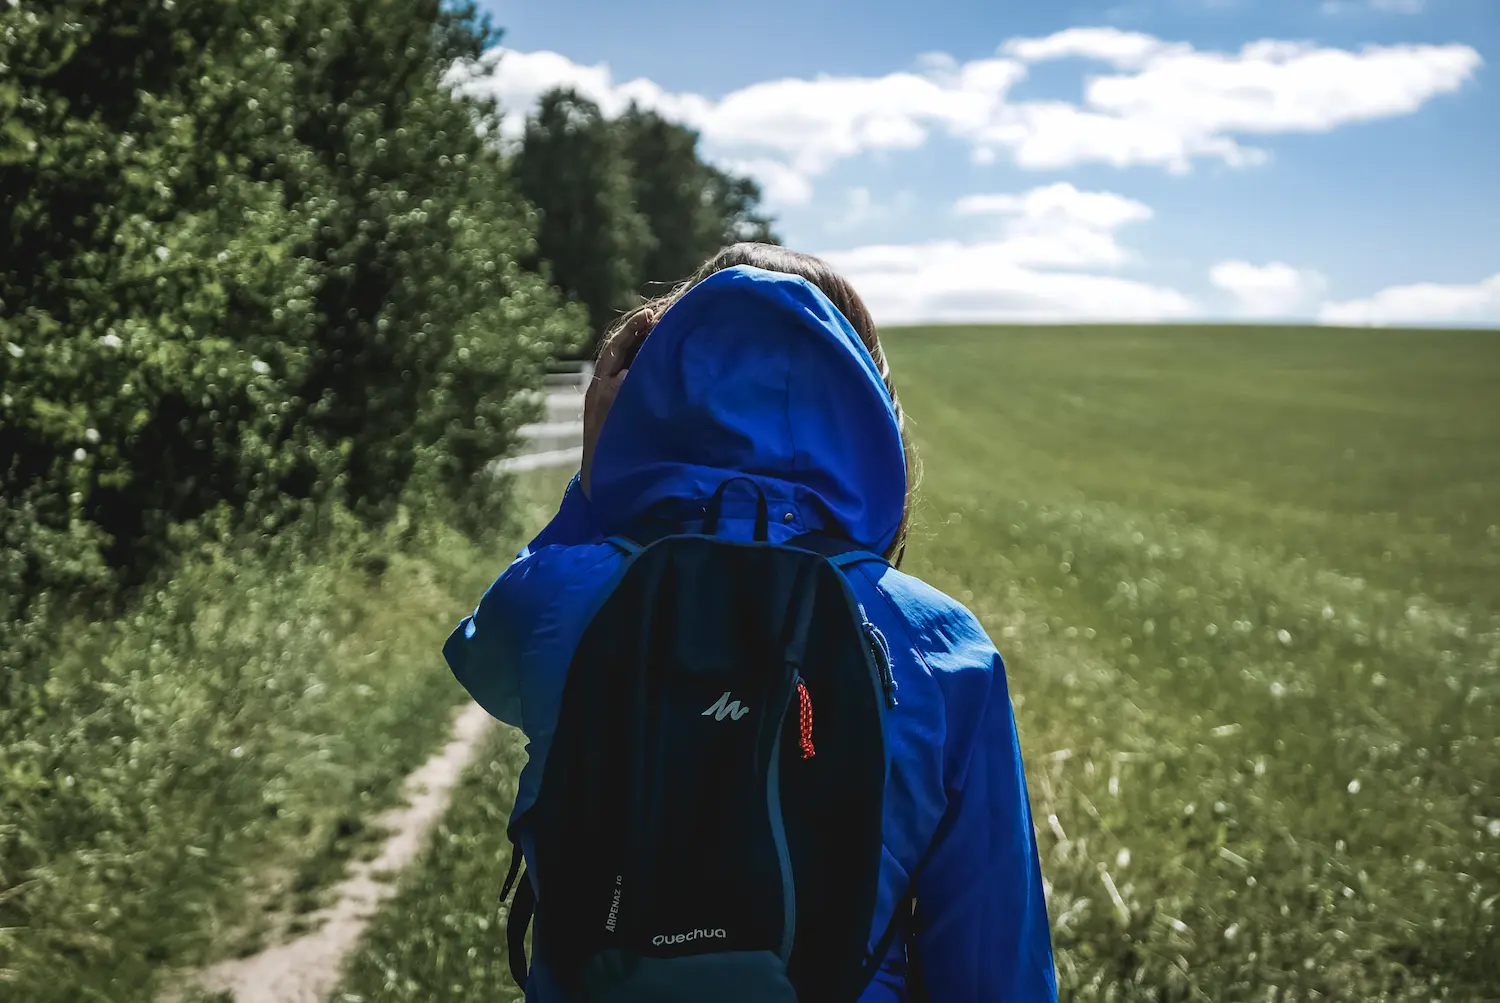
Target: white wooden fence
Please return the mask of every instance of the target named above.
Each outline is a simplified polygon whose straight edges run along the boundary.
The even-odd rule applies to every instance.
[[[523,427],[520,431],[521,443],[516,455],[498,460],[491,467],[496,472],[516,472],[559,466],[579,464],[582,455],[584,394],[593,374],[593,364],[584,362],[572,371],[549,374],[540,395],[546,404],[542,421]]]

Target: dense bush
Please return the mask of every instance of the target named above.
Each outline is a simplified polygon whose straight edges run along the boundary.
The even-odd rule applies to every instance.
[[[527,385],[547,357],[576,343],[582,319],[519,262],[533,251],[528,207],[513,191],[502,156],[474,127],[494,110],[450,93],[441,80],[452,60],[476,56],[494,37],[470,12],[444,12],[437,0],[395,4],[372,0],[141,0],[73,0],[0,7],[0,480],[1,594],[7,681],[25,649],[16,621],[61,602],[95,601],[146,575],[166,554],[170,527],[224,504],[270,528],[308,501],[342,503],[372,522],[384,520],[413,476],[459,501],[472,500],[478,467],[507,448],[523,409],[512,391]]]

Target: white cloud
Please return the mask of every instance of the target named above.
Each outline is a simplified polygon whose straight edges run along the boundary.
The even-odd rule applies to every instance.
[[[1207,52],[1173,53],[1152,60],[1140,74],[1098,77],[1089,82],[1085,97],[1090,106],[1124,119],[1169,124],[1191,137],[1211,138],[1232,133],[1322,132],[1348,123],[1411,113],[1435,95],[1453,91],[1470,78],[1481,62],[1478,52],[1466,46],[1371,46],[1357,52],[1269,40],[1247,44],[1237,55]]]
[[[1061,102],[1028,102],[1013,107],[1014,115],[983,130],[978,139],[1010,148],[1019,164],[1029,167],[1061,167],[1091,160],[1121,166],[1152,163],[1181,173],[1199,158],[1219,159],[1231,166],[1250,166],[1265,160],[1264,151],[1242,145],[1237,136],[1326,131],[1351,123],[1409,114],[1437,95],[1454,91],[1472,77],[1482,60],[1469,46],[1374,46],[1354,51],[1270,40],[1248,43],[1237,53],[1198,51],[1183,45],[1150,45],[1151,37],[1105,29],[1090,29],[1088,33],[1011,43],[1011,51],[1027,51],[1033,59],[1086,54],[1133,70],[1088,79],[1082,106]]]
[[[1185,173],[1196,157],[1213,156],[1234,167],[1253,166],[1266,160],[1264,151],[1244,148],[1231,138],[1192,135],[1173,123],[1104,115],[1061,102],[1031,102],[1016,107],[1011,120],[989,127],[979,138],[982,150],[998,146],[1008,148],[1017,165],[1030,169],[1059,169],[1087,162],[1099,162],[1122,168],[1140,164],[1162,166],[1174,173]]]
[[[1170,45],[1150,35],[1107,27],[1075,27],[1041,38],[1018,38],[1007,41],[1002,47],[1003,53],[1027,63],[1066,58],[1080,58],[1109,63],[1120,68],[1138,67],[1166,51],[1190,52],[1192,47],[1185,45]]]
[[[1184,172],[1195,158],[1217,158],[1232,166],[1248,166],[1265,160],[1264,151],[1242,146],[1236,136],[1327,131],[1351,123],[1411,113],[1435,96],[1454,91],[1471,78],[1483,60],[1472,47],[1460,45],[1372,46],[1356,51],[1271,40],[1251,42],[1234,53],[1195,50],[1191,45],[1166,43],[1148,35],[1109,28],[1068,29],[1045,38],[1010,40],[1003,50],[1027,63],[1073,56],[1104,62],[1124,72],[1088,78],[1081,106],[1064,102],[1022,102],[978,133],[977,141],[1009,148],[1022,167],[1060,167],[1095,160],[1119,166],[1153,164]]]
[[[749,159],[719,158],[718,164],[724,169],[738,175],[751,177],[761,186],[762,192],[768,202],[780,205],[795,205],[807,203],[812,197],[812,183],[808,176],[783,162],[767,157],[758,157]]]
[[[1033,189],[1023,194],[977,194],[959,198],[954,208],[958,214],[991,214],[1014,215],[1033,220],[1069,220],[1100,228],[1110,229],[1126,223],[1150,219],[1153,211],[1145,204],[1114,193],[1081,191],[1066,182]]]
[[[1260,266],[1239,260],[1228,260],[1217,263],[1210,269],[1210,280],[1214,286],[1233,296],[1240,314],[1255,317],[1290,317],[1309,307],[1325,286],[1324,278],[1315,271],[1299,269],[1279,261]]]
[[[806,201],[814,178],[842,159],[872,151],[913,149],[939,131],[967,143],[981,165],[1006,153],[1023,168],[1046,169],[1095,162],[1118,166],[1151,165],[1182,173],[1203,158],[1246,167],[1265,160],[1265,152],[1242,143],[1244,136],[1327,131],[1346,124],[1412,113],[1433,98],[1456,90],[1471,79],[1483,60],[1466,45],[1371,46],[1357,51],[1278,41],[1256,41],[1235,52],[1208,51],[1114,28],[1074,28],[1043,38],[1016,38],[1002,44],[999,57],[961,63],[946,54],[924,54],[913,70],[868,77],[787,78],[756,83],[715,99],[693,93],[672,93],[647,78],[616,83],[607,65],[579,65],[557,53],[491,50],[477,66],[456,68],[453,79],[475,92],[497,97],[507,111],[502,132],[515,136],[539,96],[550,88],[571,85],[615,115],[634,100],[701,131],[707,154],[722,163],[751,164],[776,202]],[[1014,100],[1011,92],[1034,62],[1066,57],[1102,62],[1113,72],[1086,78],[1083,101]]]
[[[1151,207],[1114,193],[1081,191],[1067,183],[1057,183],[1018,194],[983,194],[964,196],[954,204],[956,214],[994,216],[1000,220],[999,235],[1005,239],[987,244],[990,254],[1019,264],[1060,268],[1115,267],[1130,261],[1133,255],[1119,244],[1113,231],[1126,224],[1151,219]]]
[[[1318,319],[1327,324],[1358,326],[1418,325],[1433,324],[1500,324],[1500,272],[1474,284],[1449,284],[1427,283],[1388,287],[1365,299],[1326,303],[1320,311]]]
[[[1095,320],[1100,321],[1144,321],[1186,317],[1195,311],[1192,301],[1176,290],[1115,276],[1041,270],[1019,262],[1016,244],[1006,240],[975,242],[939,241],[916,244],[870,246],[822,255],[851,281],[880,323]]]
[[[599,105],[606,117],[620,115],[634,101],[684,124],[696,125],[708,116],[714,103],[696,94],[671,94],[650,79],[638,78],[617,84],[607,64],[585,66],[551,51],[523,52],[497,47],[486,52],[476,64],[455,64],[449,80],[471,93],[498,99],[503,109],[502,134],[511,137],[519,136],[524,128],[525,118],[547,91],[568,86]]]
[[[932,124],[947,124],[957,127],[984,120],[1021,72],[1018,66],[997,61],[969,64],[954,73],[936,70],[932,75],[898,73],[876,78],[827,77],[783,80],[754,84],[725,96],[700,125],[705,141],[719,148],[766,147],[781,153],[799,170],[815,175],[827,169],[833,162],[869,150],[910,149],[925,144]]]
[[[925,144],[934,125],[959,133],[979,128],[996,114],[1009,87],[1026,72],[1018,62],[997,59],[979,60],[959,65],[949,57],[929,56],[923,73],[900,72],[878,77],[788,78],[751,84],[714,101],[695,94],[672,94],[646,78],[616,84],[607,65],[583,66],[553,52],[520,52],[498,48],[486,53],[479,65],[456,68],[451,79],[469,92],[497,98],[506,111],[501,132],[509,137],[521,134],[526,115],[547,90],[568,85],[597,103],[607,116],[620,114],[633,101],[701,131],[707,153],[727,166],[748,170],[763,184],[771,201],[800,202],[811,196],[810,178],[826,171],[834,162],[868,151],[911,149]]]
[[[823,254],[858,288],[880,323],[1009,320],[1150,320],[1187,316],[1196,310],[1190,299],[1175,290],[1112,275],[1090,274],[1082,269],[1112,269],[1128,263],[1134,255],[1115,240],[1117,228],[1151,218],[1151,207],[1113,193],[1080,191],[1069,184],[1053,184],[1025,192],[966,196],[954,205],[956,214],[995,217],[998,232],[972,241],[942,240],[922,243],[872,245]]]

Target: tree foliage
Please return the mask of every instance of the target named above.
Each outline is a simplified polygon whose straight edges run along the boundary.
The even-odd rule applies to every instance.
[[[755,181],[727,173],[700,158],[697,132],[634,104],[615,120],[607,120],[597,105],[572,90],[559,88],[543,96],[537,112],[529,118],[515,162],[518,185],[541,213],[537,254],[552,279],[567,294],[586,305],[595,337],[644,293],[661,293],[685,278],[723,246],[740,240],[777,241],[760,206],[761,193]]]
[[[12,663],[26,647],[15,625],[60,605],[90,610],[148,576],[173,549],[173,529],[226,508],[238,523],[272,531],[309,505],[343,504],[378,525],[416,485],[482,520],[495,491],[480,469],[509,448],[529,405],[518,393],[550,358],[579,351],[643,293],[680,280],[727,241],[773,238],[755,184],[703,162],[694,132],[639,107],[612,121],[574,91],[546,94],[514,152],[501,149],[498,108],[449,86],[454,65],[476,66],[498,36],[474,11],[433,0],[23,0],[0,6],[0,626],[0,659]]]
[[[768,219],[759,212],[760,190],[753,180],[730,175],[698,158],[698,133],[633,104],[614,124],[631,171],[633,201],[638,211],[646,217],[653,239],[645,254],[642,271],[647,286],[672,286],[692,273],[701,263],[725,245],[743,240],[774,242]]]
[[[537,110],[529,117],[514,169],[519,190],[541,212],[535,266],[545,262],[547,273],[560,289],[586,306],[592,331],[599,332],[636,300],[646,259],[655,242],[647,218],[633,205],[632,168],[616,130],[596,104],[571,89],[557,89],[544,95]]]
[[[57,599],[95,599],[147,574],[166,552],[171,527],[224,506],[268,527],[305,502],[340,501],[378,522],[417,475],[457,500],[476,492],[474,472],[508,447],[523,410],[513,391],[529,384],[545,359],[578,343],[582,319],[521,263],[536,254],[530,209],[516,193],[501,153],[475,127],[496,120],[495,108],[450,93],[443,76],[454,60],[475,57],[495,36],[470,10],[445,10],[438,0],[62,0],[0,5],[0,540],[0,623]]]

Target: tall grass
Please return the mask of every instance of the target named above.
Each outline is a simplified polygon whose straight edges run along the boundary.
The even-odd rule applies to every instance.
[[[30,1002],[149,999],[167,971],[234,947],[254,948],[265,911],[314,905],[318,888],[336,874],[371,811],[392,801],[398,781],[442,741],[459,693],[442,664],[438,648],[456,613],[476,595],[513,542],[476,544],[434,520],[413,515],[376,537],[337,517],[272,544],[204,543],[114,623],[67,623],[41,699],[0,748],[0,996]]]
[[[1004,330],[917,331],[891,340],[930,473],[913,569],[975,607],[1007,657],[1037,817],[1064,998],[1082,1000],[1500,999],[1500,714],[1500,509],[1500,403],[1489,390],[1500,373],[1500,340],[1488,334],[1244,329]]]
[[[1029,764],[1063,987],[1075,999],[1471,999],[1500,988],[1495,905],[1500,889],[1500,827],[1494,799],[1500,783],[1494,704],[1500,690],[1500,633],[1435,604],[1239,548],[1163,517],[1135,516],[1108,505],[1024,502],[949,510],[947,532],[921,551],[921,571],[974,606],[1007,655]]]

